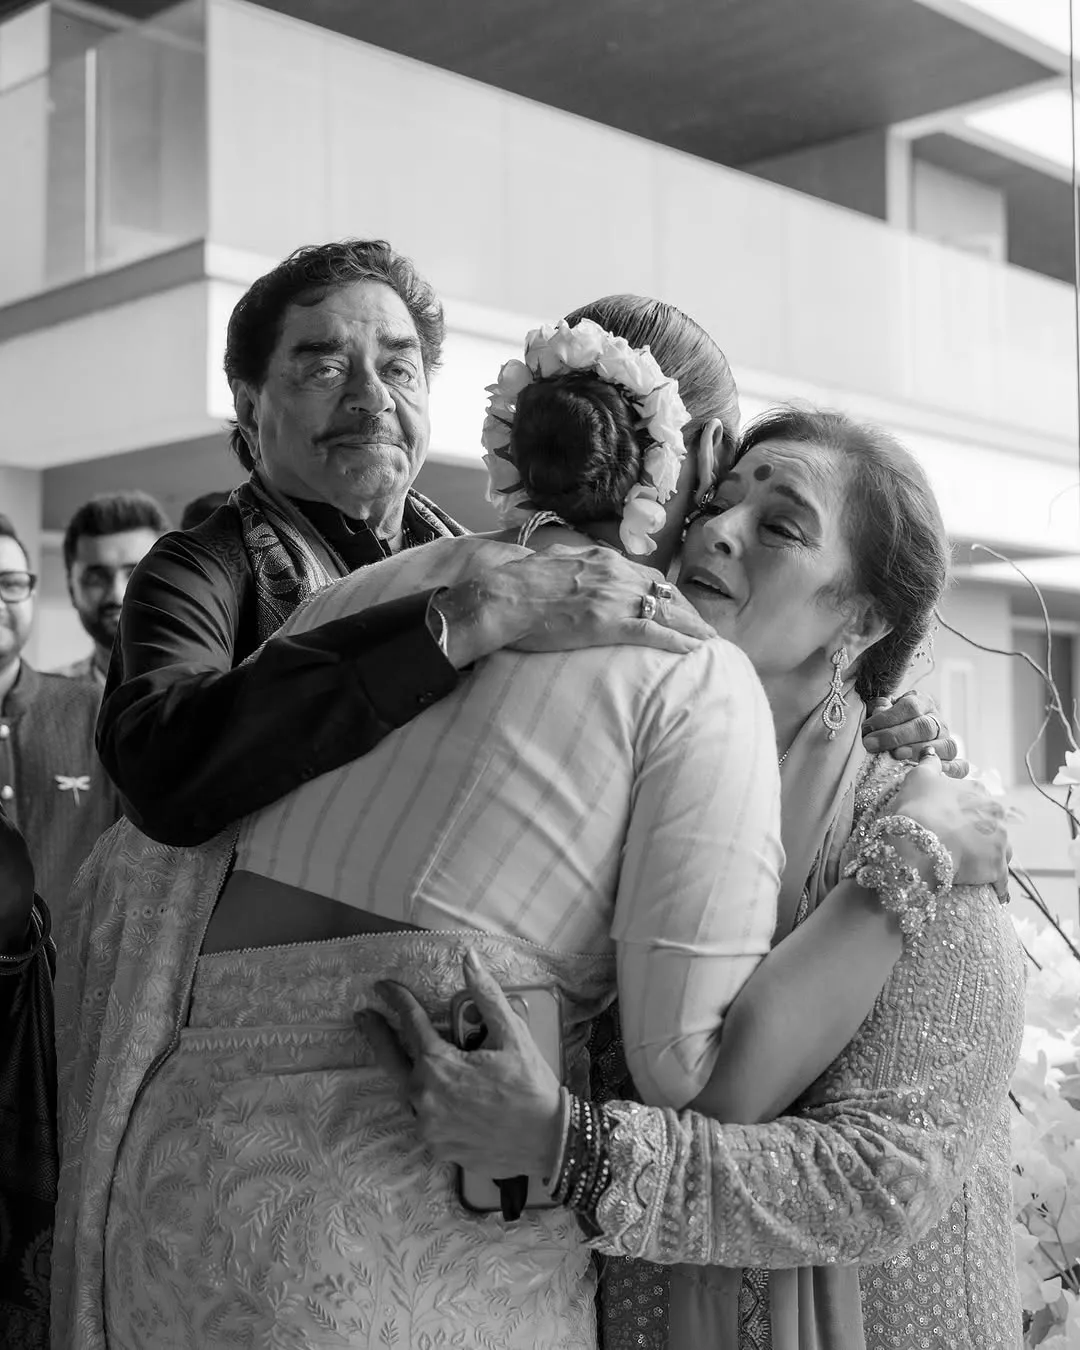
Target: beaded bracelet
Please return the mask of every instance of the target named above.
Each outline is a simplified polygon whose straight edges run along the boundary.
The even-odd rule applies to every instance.
[[[601,1106],[568,1093],[569,1110],[565,1144],[560,1166],[552,1193],[554,1199],[575,1211],[592,1234],[600,1232],[595,1216],[598,1205],[611,1180],[609,1153],[609,1134],[605,1116]]]
[[[952,887],[954,876],[952,859],[938,837],[906,816],[894,815],[880,818],[870,828],[852,860],[844,868],[843,877],[854,879],[860,886],[877,892],[883,907],[898,916],[902,931],[907,935],[915,934],[936,917],[938,899]],[[916,867],[904,863],[898,851],[887,842],[888,838],[908,840],[932,862],[934,885],[927,884]]]

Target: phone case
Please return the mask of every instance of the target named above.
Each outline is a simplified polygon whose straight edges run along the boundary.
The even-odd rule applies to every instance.
[[[561,998],[556,987],[524,986],[504,989],[505,995],[517,1014],[522,1017],[548,1063],[560,1080],[564,1080]],[[453,997],[450,1012],[453,1041],[463,1050],[480,1049],[486,1037],[486,1028],[471,995],[465,990]],[[458,1196],[464,1207],[475,1213],[501,1213],[501,1196],[495,1180],[458,1168]],[[538,1209],[555,1207],[541,1178],[530,1177],[526,1208]]]

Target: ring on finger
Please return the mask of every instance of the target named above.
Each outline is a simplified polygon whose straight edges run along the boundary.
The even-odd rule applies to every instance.
[[[928,746],[924,747],[919,756],[919,762],[922,762],[932,758],[938,758],[938,752],[929,744]]]
[[[641,598],[640,609],[640,615],[643,620],[651,620],[655,619],[658,611],[658,599],[653,595],[646,595]]]
[[[655,597],[661,617],[666,617],[668,610],[668,606],[674,595],[673,587],[666,580],[652,583],[652,595]]]

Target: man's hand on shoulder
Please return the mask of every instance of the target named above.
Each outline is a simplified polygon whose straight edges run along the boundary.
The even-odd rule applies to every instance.
[[[580,550],[554,546],[491,570],[477,578],[441,592],[436,603],[447,624],[446,654],[459,670],[495,650],[556,651],[614,645],[642,645],[679,653],[687,653],[716,635],[672,585],[669,596],[652,605],[653,617],[643,617],[643,599],[655,597],[655,586],[665,584],[660,573],[630,562],[614,550],[598,546]]]
[[[878,699],[868,707],[868,716],[863,728],[864,746],[869,753],[890,752],[895,759],[917,761],[925,749],[933,747],[942,763],[944,772],[950,777],[964,778],[969,770],[968,762],[958,757],[958,746],[940,719],[933,699],[927,694],[911,691],[894,700]]]

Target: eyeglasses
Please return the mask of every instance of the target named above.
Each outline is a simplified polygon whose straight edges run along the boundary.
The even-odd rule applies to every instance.
[[[5,571],[0,573],[0,600],[10,604],[28,600],[33,593],[37,583],[37,576],[33,573],[22,571]]]

